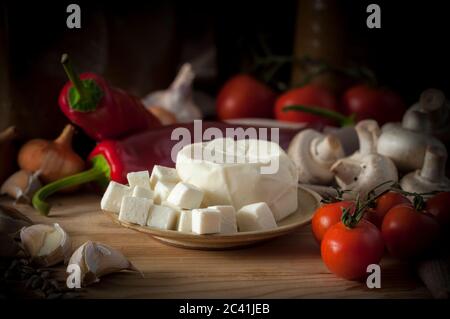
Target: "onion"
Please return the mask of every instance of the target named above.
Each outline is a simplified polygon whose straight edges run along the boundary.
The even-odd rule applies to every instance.
[[[20,149],[18,157],[18,163],[21,169],[32,173],[39,172],[39,177],[43,182],[48,183],[58,180],[65,177],[70,176],[83,171],[85,165],[83,159],[72,150],[72,140],[75,128],[68,123],[59,137],[53,141],[38,139],[33,139],[28,142]]]

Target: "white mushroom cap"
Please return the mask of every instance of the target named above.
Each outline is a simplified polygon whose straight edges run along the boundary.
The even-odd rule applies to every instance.
[[[349,157],[338,160],[331,168],[332,173],[334,173],[336,182],[342,189],[348,190],[352,190],[352,194],[347,194],[347,197],[355,197],[358,193],[361,198],[367,197],[368,193],[376,187],[385,182],[398,180],[398,175],[397,170],[392,160],[376,153],[377,143],[380,132],[377,122],[372,120],[366,120],[358,123],[355,127],[358,135],[360,146],[359,150]],[[377,188],[376,193],[380,193],[390,186],[386,184],[382,187]]]
[[[330,169],[337,159],[344,157],[344,152],[341,144],[338,138],[332,135],[324,135],[312,129],[306,129],[296,135],[289,145],[288,154],[295,164],[298,172],[299,182],[323,185],[331,183],[334,176]]]
[[[423,166],[420,170],[417,170],[404,176],[400,182],[402,189],[408,192],[421,193],[426,193],[434,191],[450,191],[450,180],[445,177],[445,165],[447,158],[446,148],[434,146],[429,146],[426,151]]]
[[[359,193],[360,198],[365,199],[371,190],[383,183],[391,181],[394,182],[398,181],[398,175],[397,170],[394,164],[389,158],[376,154],[370,154],[362,156],[358,159],[350,158],[343,159],[335,163],[331,169],[335,176],[337,184],[343,189],[352,191],[352,194],[348,197],[354,197]],[[375,194],[379,194],[388,188],[391,185],[387,184],[376,189]]]

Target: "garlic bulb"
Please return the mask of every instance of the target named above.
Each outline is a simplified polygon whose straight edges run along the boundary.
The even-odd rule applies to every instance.
[[[20,233],[20,237],[25,250],[31,258],[33,263],[43,267],[48,267],[62,262],[66,262],[70,256],[71,250],[71,242],[67,233],[56,223],[52,225],[38,224],[23,228]]]
[[[185,63],[181,68],[175,79],[167,90],[153,92],[146,96],[142,101],[148,110],[149,109],[156,106],[161,107],[172,113],[176,116],[178,122],[188,122],[202,118],[202,114],[198,106],[194,102],[192,96],[192,84],[195,74],[192,69],[192,67],[189,63]]]
[[[80,246],[73,254],[69,261],[68,265],[70,266],[74,264],[79,266],[81,271],[81,283],[85,286],[99,281],[99,277],[107,274],[124,270],[136,271],[139,272],[126,258],[121,252],[107,245],[97,242],[88,241]]]

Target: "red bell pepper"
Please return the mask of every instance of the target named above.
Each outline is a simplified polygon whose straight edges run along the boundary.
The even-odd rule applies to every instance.
[[[179,150],[182,146],[195,142],[193,141],[183,141],[183,145],[179,145],[180,141],[172,139],[172,133],[175,128],[179,127],[183,127],[188,129],[192,137],[194,136],[194,123],[186,123],[167,126],[157,130],[150,130],[142,132],[138,134],[132,135],[120,140],[106,140],[98,144],[91,153],[89,157],[91,164],[91,168],[84,172],[58,180],[41,188],[34,196],[32,202],[34,207],[42,214],[47,215],[50,209],[50,205],[44,201],[50,195],[62,189],[90,182],[95,182],[101,189],[105,189],[110,180],[125,184],[127,183],[127,173],[146,170],[151,171],[156,164],[172,167],[175,165],[171,158],[173,146],[177,146]],[[286,128],[279,131],[279,144],[286,149],[290,141],[299,130]],[[246,126],[228,124],[219,122],[203,122],[202,125],[203,130],[211,127],[218,128],[225,134],[226,128],[239,127],[246,128]],[[268,131],[268,138],[270,139],[270,131]]]
[[[59,101],[60,108],[69,120],[81,128],[92,138],[97,141],[108,139],[113,139],[125,136],[129,134],[160,126],[160,123],[154,115],[147,111],[139,99],[131,95],[120,89],[109,86],[105,79],[93,73],[84,73],[79,76],[76,74],[66,53],[62,58],[61,62],[70,81],[68,81],[60,92]]]

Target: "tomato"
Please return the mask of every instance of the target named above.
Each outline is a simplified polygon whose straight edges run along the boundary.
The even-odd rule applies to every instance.
[[[408,198],[401,194],[396,192],[390,192],[386,193],[382,195],[376,200],[374,208],[370,209],[365,213],[364,218],[371,222],[379,228],[381,228],[382,222],[384,217],[391,208],[397,205],[402,204],[410,204],[412,205]]]
[[[329,270],[338,276],[350,280],[355,280],[360,279],[367,275],[367,266],[371,264],[378,264],[382,257],[384,252],[384,245],[381,233],[376,226],[366,220],[362,219],[357,225],[352,228],[347,227],[341,222],[337,223],[328,230],[323,238],[321,245],[321,252],[322,258]]]
[[[276,97],[275,92],[270,88],[249,75],[242,74],[235,76],[226,82],[218,94],[216,104],[216,110],[219,118],[223,120],[237,118],[248,118],[252,117],[261,118],[273,118],[273,107]]]
[[[387,122],[394,122],[401,121],[403,115],[406,110],[406,106],[402,98],[396,93],[390,90],[383,88],[378,88],[363,84],[358,84],[348,89],[344,94],[341,101],[343,110],[347,115],[356,114],[356,120],[359,121],[365,119],[374,119],[381,125]]]
[[[442,192],[430,198],[426,203],[426,211],[435,217],[438,222],[443,228],[450,227],[450,192]]]
[[[332,226],[340,222],[343,210],[344,209],[352,206],[354,204],[350,201],[340,201],[342,202],[337,202],[323,205],[316,210],[312,219],[312,228],[313,234],[316,240],[320,243],[327,230]]]
[[[392,256],[399,258],[405,259],[417,257],[426,251],[432,244],[438,236],[440,230],[439,225],[433,216],[425,212],[418,212],[413,206],[406,204],[398,205],[390,209],[384,218],[381,230],[387,249]]]
[[[333,94],[324,88],[316,85],[308,85],[303,87],[290,90],[280,96],[277,100],[275,106],[275,116],[278,120],[283,121],[295,122],[314,123],[332,124],[331,120],[315,115],[294,110],[285,112],[283,110],[284,107],[292,105],[298,105],[320,107],[332,110],[337,112],[337,101]]]

